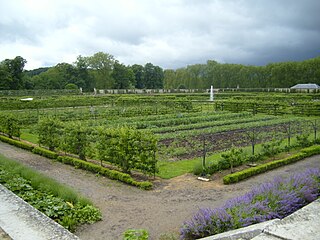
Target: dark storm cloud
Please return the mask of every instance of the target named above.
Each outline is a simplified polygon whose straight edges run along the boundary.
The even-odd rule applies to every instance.
[[[46,62],[73,62],[77,55],[91,55],[99,51],[107,52],[126,64],[144,64],[148,61],[166,68],[175,68],[197,63],[205,63],[209,58],[222,62],[261,65],[277,61],[289,61],[302,60],[320,55],[320,13],[320,1],[316,0],[297,1],[293,0],[246,0],[151,0],[83,1],[70,0],[42,1],[31,0],[27,1],[17,0],[7,1],[1,0],[0,17],[0,51],[5,58],[21,55],[29,61],[29,68],[39,67]]]

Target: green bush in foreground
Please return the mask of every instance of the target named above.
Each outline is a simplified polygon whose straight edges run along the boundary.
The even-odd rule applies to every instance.
[[[149,235],[147,231],[144,229],[129,229],[125,231],[123,235],[123,240],[147,240],[149,239]]]

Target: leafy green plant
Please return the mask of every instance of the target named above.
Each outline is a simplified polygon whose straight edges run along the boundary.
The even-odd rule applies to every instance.
[[[123,240],[147,240],[149,239],[149,235],[147,231],[144,229],[127,229],[123,234]]]
[[[273,138],[272,141],[268,142],[262,144],[262,154],[269,157],[273,156],[281,151],[281,144],[282,140],[280,139],[276,140],[278,139]]]
[[[193,172],[193,174],[196,175],[200,175],[205,171],[206,173],[206,169],[203,168],[202,163],[198,162],[194,165]]]
[[[32,151],[34,153],[51,159],[56,159],[58,156],[59,155],[55,152],[39,147],[34,147]]]
[[[99,134],[99,138],[97,147],[98,155],[101,161],[107,161],[112,163],[120,167],[124,172],[129,173],[133,169],[137,169],[141,170],[145,173],[150,174],[155,174],[157,170],[156,165],[157,162],[156,157],[157,145],[157,141],[155,137],[152,133],[145,131],[140,131],[132,128],[126,127],[120,127],[122,128],[106,129],[100,129]]]
[[[11,114],[6,115],[0,117],[0,131],[6,134],[10,138],[16,137],[20,137],[20,125],[19,121],[16,117]]]
[[[298,135],[296,136],[297,142],[298,145],[302,147],[306,147],[311,145],[311,141],[309,139],[309,134],[307,133],[303,133],[305,134]]]
[[[31,144],[26,143],[16,140],[10,138],[5,136],[0,135],[0,140],[7,143],[18,147],[26,150],[31,151],[33,150],[34,146],[30,145]]]
[[[63,163],[74,166],[78,168],[90,171],[94,173],[98,173],[111,179],[117,180],[140,188],[145,190],[149,190],[152,189],[153,185],[152,183],[147,181],[143,182],[139,182],[134,180],[129,174],[120,172],[118,171],[109,169],[89,162],[74,158],[65,156],[58,156],[57,160]]]
[[[55,118],[52,118],[46,117],[39,120],[38,127],[39,141],[40,142],[38,143],[48,147],[50,151],[54,151],[55,148],[58,147],[61,140],[62,130],[62,124],[59,119]]]
[[[238,166],[242,164],[244,158],[243,155],[243,150],[239,148],[232,147],[228,152],[221,154],[222,157],[224,161],[226,161],[230,167],[231,171],[232,174],[233,172],[233,168],[234,166]]]
[[[63,141],[63,144],[61,144],[61,148],[64,150],[78,155],[80,159],[85,160],[88,146],[89,146],[88,129],[83,126],[80,122],[74,122],[66,125],[64,129]]]
[[[98,209],[82,201],[69,202],[58,196],[52,195],[53,189],[43,187],[45,185],[50,186],[46,183],[48,180],[42,176],[42,187],[40,185],[32,184],[32,181],[25,178],[18,174],[19,170],[23,173],[23,169],[30,172],[30,170],[22,167],[18,168],[9,168],[9,166],[18,166],[17,164],[8,162],[8,160],[1,158],[0,171],[0,183],[16,194],[49,217],[56,221],[66,228],[72,231],[79,225],[87,223],[93,223],[102,219],[101,213]],[[33,170],[34,175],[38,175]],[[28,176],[28,173],[23,175]],[[71,191],[70,194],[74,194]],[[38,188],[34,187],[38,186]]]

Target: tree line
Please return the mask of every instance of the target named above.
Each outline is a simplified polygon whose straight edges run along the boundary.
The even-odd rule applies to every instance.
[[[6,59],[0,63],[0,90],[36,89],[70,89],[81,88],[85,91],[91,91],[95,88],[100,89],[121,89],[136,88],[141,89],[145,88],[150,89],[156,89],[163,88],[164,73],[162,68],[149,63],[144,65],[135,64],[131,66],[127,66],[121,63],[108,53],[98,52],[91,56],[78,56],[76,60],[73,64],[65,63],[60,63],[53,67],[40,68],[28,71],[23,69],[27,61],[19,55],[13,59]]]
[[[167,89],[207,89],[212,85],[216,88],[288,88],[299,83],[315,83],[320,85],[320,57],[316,57],[308,60],[297,62],[287,62],[271,63],[265,66],[252,66],[237,64],[223,64],[209,59],[206,64],[196,64],[174,70],[172,69],[168,69],[164,71],[164,87]]]
[[[35,89],[73,89],[81,87],[85,91],[91,91],[95,88],[100,89],[130,89],[134,88],[141,89],[207,89],[212,85],[216,88],[287,88],[299,83],[315,83],[320,85],[320,57],[318,57],[298,62],[287,62],[271,63],[265,66],[254,66],[238,64],[225,64],[219,63],[213,60],[208,60],[206,64],[196,64],[177,69],[163,69],[150,63],[143,65],[135,64],[131,66],[121,63],[108,53],[98,52],[91,56],[78,56],[76,60],[73,64],[65,63],[60,63],[53,67],[40,68],[28,71],[23,69],[27,61],[20,56],[0,62],[0,90]]]

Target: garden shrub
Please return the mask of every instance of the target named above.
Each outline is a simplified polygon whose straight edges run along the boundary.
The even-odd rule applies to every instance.
[[[218,165],[219,170],[223,170],[228,169],[230,168],[230,164],[228,160],[224,158],[221,158],[220,160],[219,158]]]
[[[47,117],[45,117],[39,120],[37,128],[39,139],[38,138],[39,143],[49,148],[50,151],[52,151],[57,147],[58,147],[61,141],[62,132],[62,122],[57,118]]]
[[[149,239],[149,235],[147,231],[144,229],[127,229],[123,234],[123,240],[147,240]]]
[[[302,207],[315,200],[320,196],[320,169],[310,169],[305,172],[293,175],[286,179],[280,178],[275,178],[272,182],[261,184],[254,188],[249,192],[242,196],[228,200],[223,207],[213,209],[209,208],[200,209],[198,213],[194,215],[192,219],[185,222],[180,230],[181,239],[197,239],[239,228],[277,218],[284,218]]]
[[[120,181],[140,188],[145,190],[149,190],[152,189],[153,185],[152,183],[147,181],[145,182],[139,182],[134,180],[129,174],[120,172],[115,170],[113,170],[97,165],[93,163],[78,159],[66,156],[58,156],[57,160],[63,163],[74,166],[74,167],[90,171],[94,173],[98,173],[111,179]]]
[[[138,187],[145,190],[151,190],[153,188],[153,184],[151,182],[145,181],[143,182],[133,181],[133,184]]]
[[[232,147],[230,150],[222,154],[221,155],[224,162],[227,162],[231,169],[231,174],[233,171],[233,167],[238,166],[242,164],[244,159],[245,159],[243,156],[243,150],[238,148]]]
[[[13,115],[13,114],[10,114],[6,115],[2,115],[0,119],[0,132],[6,133],[9,138],[17,137],[20,137],[20,125],[19,121],[16,116]]]
[[[242,180],[261,173],[289,164],[290,164],[305,158],[316,154],[320,154],[320,146],[316,145],[308,148],[302,149],[301,152],[286,158],[267,163],[238,172],[232,174],[226,175],[223,179],[224,184],[236,183]]]
[[[44,148],[38,147],[34,147],[32,151],[34,153],[51,159],[56,159],[58,158],[58,154],[55,152],[48,150]]]
[[[78,155],[80,159],[85,160],[87,152],[88,152],[89,140],[88,135],[89,137],[89,129],[84,127],[80,122],[74,122],[66,124],[65,124],[64,128],[63,139],[63,143],[59,145],[61,149],[70,153],[76,154]]]
[[[270,157],[274,156],[275,155],[280,152],[281,152],[281,145],[280,145],[282,141],[280,138],[280,140],[276,140],[275,137],[272,141],[263,143],[262,146],[262,155],[264,155]]]
[[[304,134],[298,135],[296,137],[298,146],[305,147],[307,147],[311,145],[312,144],[310,140],[309,139],[309,134],[305,133]]]
[[[204,169],[202,165],[202,163],[198,162],[200,163],[197,163],[194,165],[193,172],[194,175],[201,175],[202,173],[206,172],[207,169],[206,168]]]
[[[21,142],[22,141],[12,139],[2,135],[0,135],[0,140],[7,143],[11,145],[18,146],[16,147],[22,148],[26,150],[31,151],[33,150],[34,146],[31,145],[27,143]]]
[[[116,165],[121,168],[124,172],[129,173],[133,169],[141,170],[144,174],[155,174],[157,171],[156,163],[157,163],[156,155],[157,147],[157,140],[154,134],[149,131],[143,131],[128,127],[124,126],[119,128],[103,128],[99,129],[98,142],[97,146],[98,156],[101,161],[107,161],[112,163]]]
[[[208,175],[206,174],[211,175],[216,172],[220,170],[219,162],[214,161],[212,162],[207,163],[205,168],[204,169],[201,162],[197,163],[194,165],[193,174],[196,175],[201,175],[203,174]]]
[[[100,210],[82,200],[78,197],[77,201],[71,202],[56,195],[54,195],[50,188],[47,189],[39,186],[35,187],[31,180],[9,169],[10,163],[6,162],[0,165],[0,183],[34,207],[52,219],[71,231],[74,231],[78,225],[89,223],[93,223],[102,219]],[[45,177],[40,177],[43,181],[42,184],[54,187],[51,180]],[[69,192],[67,188],[61,187],[67,192]],[[70,194],[72,195],[75,193],[71,191]],[[21,167],[23,171],[26,167]],[[17,163],[13,165],[17,167]],[[38,174],[36,172],[33,176]]]
[[[305,154],[307,156],[311,156],[317,154],[319,154],[320,152],[320,145],[314,145],[316,146],[312,146],[307,148],[302,149],[301,152]]]
[[[263,157],[264,156],[260,153],[257,153],[253,155],[246,155],[244,161],[244,162],[253,163],[258,161],[262,159]]]
[[[211,175],[212,174],[218,171],[219,171],[219,165],[218,163],[214,161],[215,162],[209,162],[209,164],[207,164],[206,171],[206,173]]]

